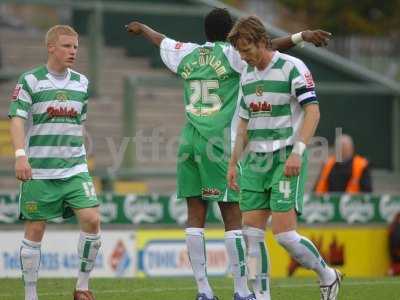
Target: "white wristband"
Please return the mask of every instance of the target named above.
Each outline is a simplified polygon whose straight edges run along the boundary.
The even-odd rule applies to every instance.
[[[300,156],[302,156],[305,150],[306,150],[306,146],[303,142],[299,141],[296,141],[298,142],[295,142],[292,152],[293,153],[295,153],[299,155]]]
[[[296,45],[303,42],[304,41],[302,36],[302,32],[301,32],[291,35],[291,39],[294,44]]]
[[[24,149],[17,149],[15,152],[15,157],[17,158],[22,156],[26,156],[26,153]]]

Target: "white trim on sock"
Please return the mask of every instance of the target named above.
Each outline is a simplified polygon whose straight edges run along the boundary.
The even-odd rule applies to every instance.
[[[37,242],[29,240],[25,238],[23,240],[22,238],[22,243],[29,247],[34,248],[36,249],[41,247],[41,242]]]
[[[243,233],[247,236],[254,237],[265,238],[265,231],[261,229],[255,227],[247,226],[245,227],[244,228]]]
[[[204,235],[204,228],[190,227],[189,227],[185,229],[185,233],[188,235],[200,236]]]
[[[301,240],[301,236],[294,230],[290,231],[284,232],[277,234],[275,234],[276,240],[282,245],[286,243],[298,242]]]
[[[226,231],[224,235],[225,239],[234,238],[239,238],[243,236],[243,234],[242,230],[229,230],[231,231]]]
[[[100,232],[93,234],[94,233],[89,233],[82,231],[80,231],[80,238],[95,240],[97,240],[101,238],[101,234]]]

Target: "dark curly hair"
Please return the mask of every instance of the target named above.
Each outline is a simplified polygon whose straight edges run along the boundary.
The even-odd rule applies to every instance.
[[[223,8],[215,8],[209,12],[205,17],[204,23],[205,33],[207,41],[212,42],[223,41],[224,43],[227,39],[228,35],[232,28],[234,23],[232,18],[230,14],[227,9]]]

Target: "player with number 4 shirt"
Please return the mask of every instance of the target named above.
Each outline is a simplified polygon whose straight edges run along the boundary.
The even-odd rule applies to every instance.
[[[272,231],[278,243],[286,249],[290,255],[304,267],[312,270],[319,275],[321,300],[336,300],[342,277],[340,272],[328,266],[311,240],[297,233],[297,214],[301,214],[307,164],[307,156],[306,145],[314,134],[319,121],[320,113],[313,80],[310,72],[304,63],[299,59],[271,49],[268,35],[264,26],[258,18],[254,16],[240,19],[230,33],[228,39],[240,53],[242,57],[249,65],[246,71],[242,73],[240,85],[242,92],[239,114],[240,119],[237,131],[237,137],[230,163],[227,177],[230,187],[236,190],[240,189],[240,207],[243,214],[243,223],[249,237],[247,241],[249,252],[248,266],[250,275],[256,281],[255,292],[257,300],[270,300],[269,285],[269,262],[267,249],[264,244],[267,221],[270,215]],[[237,183],[237,165],[246,147],[248,151],[241,165],[240,184]]]

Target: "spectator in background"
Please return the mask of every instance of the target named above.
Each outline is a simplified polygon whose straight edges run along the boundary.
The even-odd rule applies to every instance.
[[[367,159],[359,155],[355,154],[353,139],[348,135],[343,135],[336,140],[336,150],[339,146],[341,153],[341,160],[337,162],[337,157],[334,155],[330,156],[322,169],[321,173],[315,187],[315,193],[338,192],[354,193],[367,192],[372,192],[372,185],[369,167],[369,163]]]

